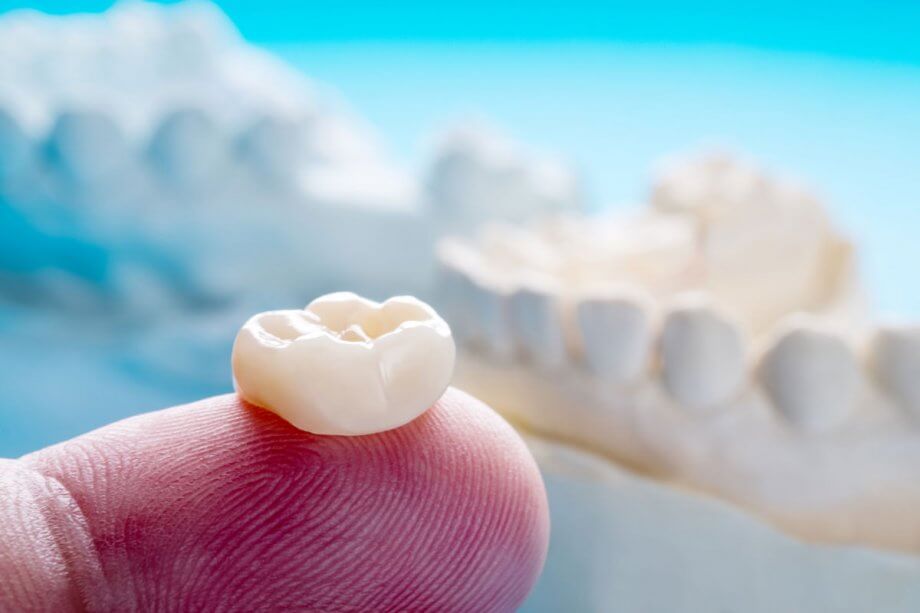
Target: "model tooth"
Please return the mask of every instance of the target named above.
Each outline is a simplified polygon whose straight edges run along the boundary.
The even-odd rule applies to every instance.
[[[920,418],[920,325],[901,325],[880,328],[876,333],[871,346],[871,360],[876,378],[888,393],[899,403]]]
[[[475,328],[476,343],[493,357],[502,360],[508,360],[513,355],[513,346],[509,321],[509,296],[500,289],[488,286],[479,279],[473,278],[469,287],[471,312]]]
[[[453,373],[455,349],[450,329],[428,304],[407,296],[392,298],[381,304],[347,293],[336,293],[319,298],[302,310],[275,311],[258,314],[250,319],[238,333],[233,350],[233,373],[238,393],[247,401],[276,413],[300,429],[317,434],[334,435],[364,435],[396,428],[416,418],[438,400],[449,384]]]
[[[198,110],[186,109],[175,112],[164,119],[153,136],[150,144],[149,155],[154,165],[167,183],[187,187],[200,185],[215,176],[226,158],[227,147],[216,126],[206,113]]]
[[[441,261],[438,270],[438,283],[441,311],[453,330],[455,338],[461,345],[476,339],[476,325],[470,305],[474,290],[469,276],[461,269],[448,262]]]
[[[711,410],[729,401],[741,391],[746,379],[746,363],[745,340],[737,326],[723,314],[702,303],[687,303],[672,310],[665,319],[660,346],[664,384],[673,397],[682,405],[696,412]]]
[[[239,155],[260,175],[266,179],[288,181],[309,163],[309,148],[308,127],[306,121],[297,121],[290,119],[266,117],[252,125],[241,137],[239,143]]]
[[[116,125],[108,116],[101,113],[88,111],[75,111],[61,114],[54,126],[49,137],[48,148],[49,157],[56,167],[72,180],[82,184],[93,184],[113,178],[129,157],[128,146],[123,135]]]
[[[760,377],[765,390],[778,410],[792,423],[806,431],[819,431],[831,428],[845,420],[853,410],[857,397],[860,370],[855,356],[842,337],[803,321],[790,323],[763,356],[760,367]]]
[[[561,318],[556,298],[550,291],[527,288],[521,288],[512,293],[509,299],[510,323],[516,348],[525,360],[547,368],[556,368],[562,366],[566,359],[566,350]]]
[[[603,298],[591,298],[580,301],[576,308],[576,318],[580,333],[585,363],[590,371],[606,380],[617,383],[624,383],[636,380],[645,372],[650,360],[651,346],[651,302],[643,293],[622,291]]]
[[[487,273],[485,265],[477,251],[465,242],[457,239],[444,239],[438,247],[438,258],[440,262],[441,290],[445,305],[445,314],[456,335],[462,342],[493,356],[503,359],[510,358],[513,349],[510,335],[507,296],[497,288],[495,283],[488,283],[483,277]]]

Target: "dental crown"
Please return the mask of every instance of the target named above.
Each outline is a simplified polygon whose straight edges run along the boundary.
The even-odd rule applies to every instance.
[[[365,435],[397,428],[415,419],[439,399],[450,383],[454,368],[455,348],[449,327],[430,306],[412,297],[400,295],[379,304],[346,291],[317,298],[304,309],[263,312],[250,318],[238,333],[233,350],[232,363],[236,389],[243,399],[277,414],[301,430],[322,435]]]

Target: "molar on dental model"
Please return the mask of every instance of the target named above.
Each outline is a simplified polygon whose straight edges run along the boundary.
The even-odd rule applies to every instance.
[[[550,291],[527,288],[520,288],[509,297],[510,321],[517,350],[524,359],[534,364],[548,368],[558,368],[565,365],[567,358],[560,313],[554,294]]]
[[[663,382],[668,391],[685,407],[695,412],[707,412],[731,400],[741,391],[746,379],[746,342],[736,325],[726,316],[715,309],[697,300],[686,300],[677,305],[666,317],[661,336],[661,355]]]
[[[66,177],[78,184],[95,185],[114,175],[130,156],[128,143],[116,123],[107,115],[94,111],[70,111],[60,115],[50,133],[47,145],[47,151],[49,158]]]
[[[347,291],[319,297],[302,310],[271,311],[254,315],[240,330],[234,344],[232,359],[234,378],[238,392],[246,401],[274,412],[301,430],[321,435],[365,435],[397,428],[415,419],[437,401],[449,385],[454,369],[455,349],[450,328],[429,305],[409,296],[394,297],[378,304]]]
[[[652,348],[652,321],[651,314],[653,307],[651,299],[642,292],[624,289],[608,292],[603,296],[588,297],[578,302],[575,315],[580,333],[581,346],[585,365],[590,372],[612,383],[621,384],[634,382],[644,374],[650,363]]]
[[[760,365],[760,376],[765,390],[779,411],[793,424],[807,431],[818,432],[830,429],[843,423],[855,408],[861,375],[860,368],[855,356],[843,338],[812,323],[799,319],[787,324],[778,334],[774,344],[765,352]]]

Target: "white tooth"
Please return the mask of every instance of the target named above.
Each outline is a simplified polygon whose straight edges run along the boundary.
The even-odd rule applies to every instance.
[[[509,323],[509,296],[500,289],[488,286],[476,278],[472,278],[469,286],[472,320],[476,328],[475,332],[476,342],[493,357],[503,361],[511,358],[513,351],[513,347]]]
[[[455,362],[455,348],[449,327],[430,306],[412,297],[404,296],[377,303],[350,293],[342,292],[320,297],[302,310],[272,311],[255,315],[241,329],[234,344],[232,362],[237,391],[246,401],[274,412],[302,430],[322,435],[363,435],[397,428],[416,418],[438,400],[450,383]]]
[[[446,307],[446,314],[455,334],[464,344],[468,344],[496,358],[503,360],[510,359],[513,350],[509,325],[508,298],[505,293],[484,280],[485,266],[476,250],[466,243],[455,239],[445,239],[438,245],[438,258],[441,264],[441,288]]]
[[[438,271],[438,292],[440,300],[439,305],[445,319],[449,323],[456,339],[461,345],[470,340],[475,340],[475,325],[469,303],[473,291],[471,287],[472,282],[467,274],[462,269],[442,260],[439,264]]]
[[[920,325],[903,325],[883,327],[876,332],[871,348],[871,359],[876,377],[889,394],[908,410],[920,418]]]
[[[441,311],[451,327],[455,337],[461,344],[476,340],[476,325],[471,307],[471,298],[474,292],[468,270],[476,256],[475,250],[460,239],[444,238],[437,244],[438,278],[438,289]]]
[[[830,428],[842,422],[853,410],[857,395],[860,370],[856,358],[842,337],[800,321],[789,324],[763,356],[759,373],[765,390],[779,411],[792,423],[808,431],[818,431]]]
[[[650,299],[636,292],[623,291],[604,298],[593,298],[580,301],[576,308],[576,317],[580,332],[585,363],[590,371],[606,380],[617,383],[624,383],[636,380],[644,373],[649,364],[651,349],[651,316],[652,308]]]
[[[309,163],[309,149],[308,124],[304,121],[297,121],[288,119],[268,117],[256,122],[242,136],[239,142],[239,152],[242,158],[266,179],[289,181]]]
[[[526,288],[521,288],[512,293],[509,300],[510,322],[515,346],[523,358],[546,368],[556,368],[562,366],[566,359],[566,350],[560,314],[555,297],[551,292]]]
[[[664,383],[669,391],[680,404],[694,411],[705,411],[716,407],[730,400],[741,391],[746,378],[745,339],[735,324],[714,309],[702,304],[687,304],[671,310],[664,323],[661,341],[661,355]]]
[[[199,185],[216,176],[226,159],[227,147],[217,127],[205,112],[197,110],[187,109],[174,112],[163,120],[151,140],[149,148],[149,155],[155,167],[167,183],[185,187]]]
[[[90,184],[109,179],[115,176],[119,168],[124,165],[129,155],[129,149],[123,135],[113,121],[106,115],[96,112],[64,112],[56,122],[49,137],[48,149],[51,161],[64,173],[77,182]]]

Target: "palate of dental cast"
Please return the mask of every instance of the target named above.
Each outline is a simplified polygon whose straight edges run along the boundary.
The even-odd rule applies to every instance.
[[[604,297],[585,298],[577,303],[576,316],[585,364],[590,372],[613,383],[628,383],[636,380],[644,374],[649,365],[652,347],[651,299],[638,291],[619,290]]]
[[[768,193],[772,186],[766,177],[756,168],[723,152],[716,151],[690,161],[666,164],[655,184],[652,200],[654,205],[666,211],[689,212],[704,219],[710,219],[735,207],[736,202],[754,203]]]
[[[895,400],[916,417],[920,419],[920,325],[889,325],[879,329],[872,340],[870,348],[870,361],[876,378],[881,385]]]
[[[301,430],[321,435],[365,435],[397,428],[415,419],[439,399],[450,383],[454,368],[455,350],[450,328],[430,306],[412,297],[402,295],[378,304],[346,291],[317,298],[304,309],[264,312],[251,317],[238,333],[233,350],[232,361],[235,384],[239,394],[246,401],[274,412]]]
[[[791,423],[807,431],[824,431],[840,424],[854,411],[861,377],[860,368],[855,356],[844,339],[805,320],[795,320],[787,324],[785,330],[779,332],[774,343],[763,355],[759,370],[762,385],[776,407]]]
[[[745,339],[736,325],[724,315],[708,305],[690,302],[677,306],[665,317],[660,343],[663,382],[668,391],[685,407],[698,412],[706,412],[727,402],[740,392],[746,380],[747,371]]]

